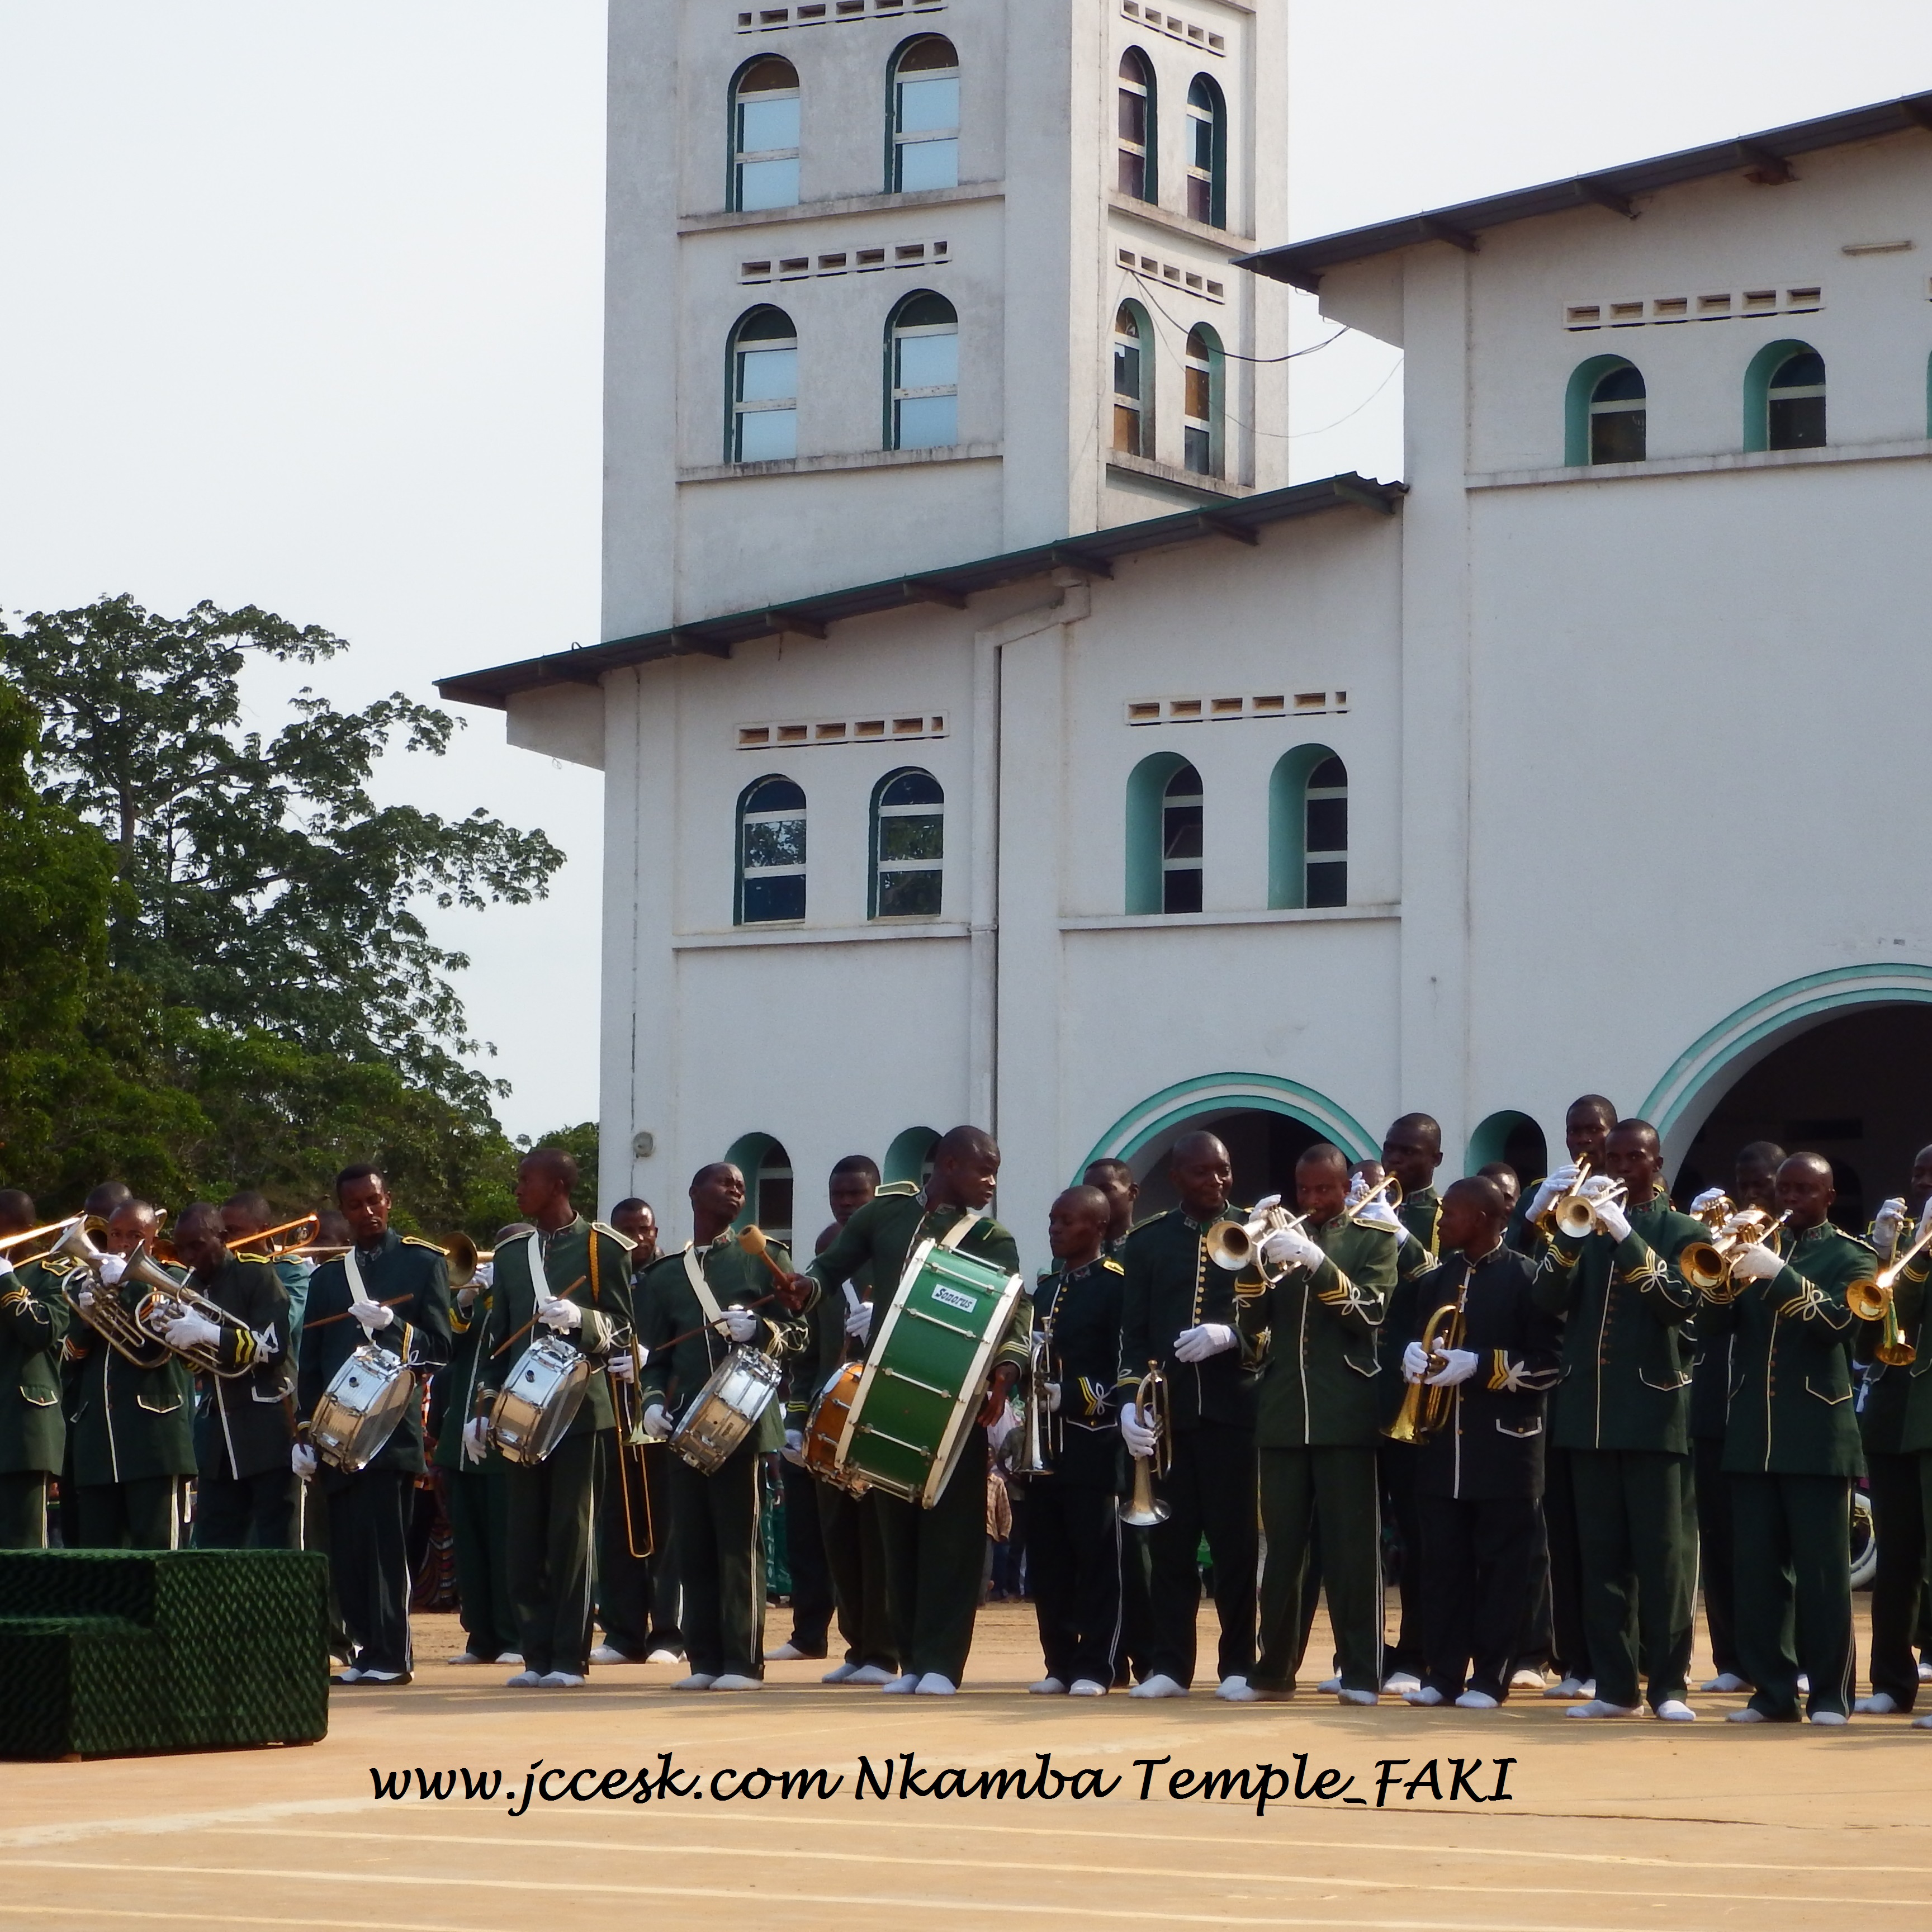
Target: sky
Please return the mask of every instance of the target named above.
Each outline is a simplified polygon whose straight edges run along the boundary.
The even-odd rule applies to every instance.
[[[345,706],[400,688],[428,700],[436,676],[597,639],[604,0],[0,0],[0,608],[52,610],[124,590],[154,609],[254,602],[350,638],[352,652],[309,676]],[[1616,8],[1548,0],[1259,0],[1288,8],[1292,38],[1290,234],[1296,239],[1932,87],[1932,4],[1927,0],[1624,0]],[[518,825],[541,825],[569,856],[543,905],[440,916],[434,929],[473,959],[459,986],[512,1092],[499,1111],[511,1132],[536,1136],[596,1112],[600,776],[505,746],[498,714],[462,710],[467,725],[448,758],[386,760],[380,791],[454,815],[481,804]],[[1292,365],[1292,474],[1400,475],[1400,375],[1391,350],[1353,335]],[[270,673],[248,685],[251,721],[272,730],[297,680]],[[1298,345],[1333,332],[1297,298]]]

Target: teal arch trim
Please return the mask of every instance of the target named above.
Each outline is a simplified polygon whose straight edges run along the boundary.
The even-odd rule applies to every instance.
[[[1521,1125],[1538,1126],[1532,1116],[1515,1109],[1504,1109],[1490,1114],[1475,1127],[1470,1136],[1463,1172],[1474,1175],[1484,1166],[1507,1159],[1505,1150],[1510,1136]],[[1522,1176],[1519,1178],[1526,1180],[1536,1177]]]
[[[770,1149],[780,1144],[776,1136],[757,1131],[740,1136],[732,1144],[722,1158],[737,1168],[745,1178],[746,1184],[744,1207],[732,1226],[740,1229],[758,1220],[758,1180],[759,1172]]]
[[[1310,777],[1319,764],[1337,754],[1328,746],[1313,744],[1294,747],[1282,754],[1272,770],[1269,783],[1269,872],[1268,904],[1270,909],[1295,909],[1304,906],[1306,889],[1306,793]]]
[[[1190,761],[1178,752],[1162,752],[1143,758],[1129,774],[1126,788],[1124,910],[1129,914],[1154,914],[1162,912],[1162,813],[1166,788],[1174,774]]]
[[[1075,1183],[1094,1160],[1108,1158],[1128,1160],[1178,1123],[1216,1108],[1246,1108],[1281,1114],[1301,1121],[1342,1148],[1353,1160],[1372,1157],[1379,1145],[1358,1120],[1336,1101],[1298,1082],[1271,1075],[1232,1072],[1198,1076],[1171,1085],[1140,1102],[1114,1122],[1076,1167],[1071,1180]]]
[[[1932,966],[1901,963],[1894,965],[1866,964],[1830,970],[1786,982],[1742,1006],[1700,1036],[1678,1058],[1647,1096],[1640,1114],[1654,1125],[1670,1150],[1676,1139],[1688,1140],[1708,1109],[1702,1104],[1720,1078],[1727,1084],[1778,1045],[1830,1016],[1865,1005],[1932,1004]]]
[[[1569,466],[1587,466],[1591,462],[1590,405],[1598,386],[1605,376],[1618,369],[1635,366],[1622,355],[1602,354],[1586,359],[1572,373],[1566,392],[1564,423],[1564,464]]]
[[[1219,478],[1226,475],[1226,352],[1218,332],[1208,322],[1196,323],[1189,333],[1201,336],[1207,348],[1209,381],[1209,474]]]
[[[1810,344],[1796,339],[1781,339],[1764,346],[1753,357],[1746,370],[1743,383],[1743,448],[1746,452],[1762,452],[1768,448],[1768,393],[1773,376],[1793,355],[1814,352]]]
[[[937,1131],[922,1126],[902,1130],[890,1143],[882,1163],[881,1176],[883,1181],[922,1181],[926,1162],[941,1136]]]

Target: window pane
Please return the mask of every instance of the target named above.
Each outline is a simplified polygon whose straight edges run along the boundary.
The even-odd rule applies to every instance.
[[[1592,416],[1591,426],[1591,461],[1594,464],[1646,460],[1647,443],[1647,410],[1637,409],[1610,411]]]
[[[1596,384],[1592,400],[1598,402],[1643,400],[1647,394],[1642,374],[1634,368],[1628,366],[1608,373]]]
[[[898,446],[903,448],[950,447],[958,443],[956,396],[908,398],[897,404]]]
[[[1310,854],[1346,851],[1348,844],[1348,802],[1346,798],[1310,798],[1306,803],[1306,850]]]
[[[1195,859],[1202,856],[1202,806],[1167,806],[1163,814],[1163,856],[1166,859]]]
[[[795,347],[744,350],[740,352],[740,400],[746,401],[790,400],[797,394],[797,352]]]
[[[1190,425],[1184,430],[1184,461],[1186,470],[1194,474],[1211,475],[1211,439],[1208,430]]]
[[[1116,395],[1139,400],[1141,394],[1141,356],[1138,347],[1116,342],[1114,355],[1114,388]]]
[[[796,149],[800,146],[800,102],[796,98],[760,100],[752,100],[740,104],[739,152],[746,153]]]
[[[744,828],[744,865],[748,873],[770,868],[804,863],[806,855],[806,820],[802,818],[747,823]]]
[[[796,206],[799,200],[799,162],[796,158],[742,164],[740,168],[739,207],[745,212]]]
[[[1145,200],[1145,163],[1144,157],[1124,149],[1119,154],[1118,186],[1120,192],[1133,199]]]
[[[1191,175],[1187,178],[1188,212],[1191,218],[1202,222],[1211,224],[1213,218],[1212,187],[1210,181]]]
[[[1778,368],[1772,381],[1773,389],[1791,387],[1823,386],[1826,380],[1825,362],[1820,354],[1808,350],[1791,356]]]
[[[757,1178],[757,1196],[755,1208],[760,1224],[767,1233],[776,1237],[791,1228],[794,1216],[794,1179],[790,1174],[760,1172]]]
[[[1163,912],[1168,914],[1198,913],[1202,908],[1202,874],[1198,869],[1170,870],[1163,874]]]
[[[1140,440],[1140,415],[1137,410],[1116,406],[1114,412],[1114,448],[1120,452],[1137,454],[1142,454]]]
[[[782,776],[774,776],[760,782],[745,802],[743,808],[747,815],[793,811],[804,812],[807,802],[804,790],[796,782]]]
[[[903,873],[881,872],[878,878],[878,916],[882,917],[936,916],[941,911],[944,874],[938,871]]]
[[[1205,422],[1209,418],[1210,406],[1210,373],[1206,369],[1190,366],[1186,371],[1184,414]]]
[[[806,908],[806,880],[802,875],[795,874],[776,878],[746,877],[742,888],[743,920],[747,923],[803,919]]]
[[[737,418],[738,434],[737,461],[749,462],[790,459],[796,456],[796,411],[790,410],[771,410],[741,413]]]
[[[878,830],[878,855],[881,863],[892,860],[938,860],[943,856],[943,817],[922,815],[881,818]]]
[[[1772,450],[1825,446],[1826,442],[1826,398],[1818,396],[1786,399],[1773,398],[1768,404],[1768,446]]]
[[[910,388],[946,386],[958,381],[958,337],[956,333],[938,335],[901,337],[898,340],[898,388]]]
[[[1118,92],[1118,130],[1119,139],[1144,146],[1147,128],[1147,100],[1144,94],[1123,88]]]
[[[954,187],[958,184],[958,144],[956,140],[939,140],[902,144],[897,150],[898,174],[897,184],[899,191],[912,192]]]
[[[959,126],[959,83],[956,76],[940,79],[902,81],[898,88],[898,125],[900,132],[908,133],[953,129]]]
[[[1345,860],[1308,864],[1304,903],[1310,908],[1338,907],[1347,904],[1347,865]]]
[[[894,777],[883,790],[878,802],[882,807],[912,804],[944,805],[944,792],[938,781],[928,772],[914,770],[903,772]]]

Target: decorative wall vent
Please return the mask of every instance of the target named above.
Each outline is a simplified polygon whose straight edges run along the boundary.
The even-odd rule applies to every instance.
[[[741,749],[764,749],[796,746],[895,742],[942,737],[948,734],[947,719],[944,714],[895,713],[836,720],[742,725],[736,728],[736,746]]]
[[[1737,317],[1814,312],[1824,307],[1820,286],[1811,285],[1567,304],[1564,312],[1564,327],[1573,332],[1732,319]]]
[[[1174,697],[1127,701],[1125,708],[1125,723],[1135,726],[1342,714],[1349,710],[1348,693],[1345,690],[1284,692],[1246,696]]]

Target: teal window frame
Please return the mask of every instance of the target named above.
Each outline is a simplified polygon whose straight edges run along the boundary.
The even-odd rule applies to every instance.
[[[1147,309],[1137,301],[1129,298],[1117,304],[1110,366],[1111,450],[1154,460],[1156,448],[1154,333]],[[1136,367],[1138,371],[1138,394],[1118,387],[1123,343],[1129,338],[1135,342]],[[1136,432],[1136,446],[1130,450],[1119,440],[1121,397],[1133,397]],[[1132,317],[1136,334],[1127,339],[1120,327],[1120,317],[1124,314]]]
[[[901,124],[903,110],[900,88],[905,78],[900,69],[908,55],[920,46],[935,43],[945,46],[952,53],[953,64],[950,74],[958,86],[964,80],[956,44],[947,36],[932,32],[910,35],[895,49],[886,68],[887,94],[885,126],[884,187],[889,194],[909,192],[902,184],[902,155],[906,148],[950,141],[954,154],[953,186],[958,185],[958,159],[962,126],[956,124],[949,134],[939,130],[920,130],[919,137],[908,140]],[[928,74],[931,77],[943,77],[946,70],[913,69],[913,74]]]
[[[1811,343],[1794,338],[1784,338],[1767,344],[1757,351],[1748,365],[1743,381],[1743,448],[1749,454],[1769,451],[1769,402],[1773,378],[1794,356],[1805,353],[1819,353]],[[1829,362],[1826,362],[1828,404]],[[1826,434],[1828,441],[1828,407]]]
[[[1587,358],[1573,370],[1566,392],[1564,426],[1564,460],[1566,466],[1590,466],[1592,464],[1592,406],[1596,389],[1605,376],[1622,368],[1637,367],[1625,356],[1604,353]]]
[[[912,292],[895,303],[886,319],[884,339],[884,376],[882,435],[885,448],[956,447],[959,440],[958,421],[959,322],[956,305],[936,290],[921,290]],[[953,343],[953,380],[950,384],[907,388],[901,382],[902,367],[901,342],[908,340],[943,338],[950,335]],[[903,403],[947,398],[952,401],[952,435],[944,441],[923,440],[908,443],[904,440]],[[944,305],[950,321],[909,323],[904,319],[921,303]]]
[[[791,1246],[796,1232],[796,1199],[795,1175],[788,1150],[775,1136],[760,1132],[754,1132],[739,1136],[726,1151],[724,1162],[738,1168],[746,1181],[745,1204],[731,1226],[738,1231],[755,1223],[768,1235]],[[769,1216],[764,1197],[768,1186],[780,1181],[789,1190],[786,1208],[787,1220],[774,1223]]]
[[[788,312],[770,303],[758,303],[739,316],[726,338],[724,459],[728,464],[776,459],[743,456],[742,424],[746,416],[762,414],[789,414],[792,422],[793,457],[797,448],[799,339],[796,326]],[[778,347],[788,344],[794,360],[794,390],[790,399],[746,399],[742,393],[746,375],[745,355],[757,352],[746,346],[761,342]],[[749,336],[746,332],[766,316],[783,322],[789,335]]]
[[[727,96],[728,118],[726,206],[730,212],[746,212],[742,171],[748,160],[790,158],[796,169],[802,170],[802,125],[798,146],[788,149],[752,150],[741,148],[742,111],[746,102],[742,85],[752,72],[767,61],[776,61],[792,70],[794,85],[790,90],[774,89],[764,91],[766,98],[782,98],[788,94],[797,100],[802,124],[802,90],[795,64],[782,55],[761,53],[742,63],[733,75]],[[789,203],[758,203],[752,212],[801,205],[802,184],[795,189],[794,200]]]
[[[1149,206],[1159,205],[1159,122],[1157,74],[1154,61],[1144,49],[1136,44],[1124,50],[1115,82],[1116,105],[1115,143],[1117,154],[1123,161],[1138,146],[1141,184],[1138,191],[1116,179],[1119,193]],[[1132,142],[1120,126],[1119,104],[1136,92],[1144,100],[1141,142]],[[1130,78],[1125,70],[1130,59],[1138,65],[1138,74]]]
[[[1210,225],[1224,230],[1227,226],[1227,111],[1225,94],[1212,75],[1198,73],[1190,84],[1186,106],[1188,141],[1183,171],[1190,182],[1197,178],[1194,130],[1196,123],[1204,120],[1211,124],[1210,162],[1207,170],[1210,212],[1205,218]],[[1205,108],[1194,98],[1198,89],[1208,96]]]
[[[1167,786],[1176,772],[1194,762],[1177,752],[1160,752],[1142,758],[1129,774],[1126,790],[1125,910],[1130,914],[1161,914],[1164,908],[1164,818]]]
[[[1225,353],[1216,331],[1204,322],[1191,328],[1184,350],[1183,465],[1191,472],[1219,478],[1226,475],[1225,430]],[[1197,336],[1203,340],[1208,384],[1208,413],[1204,418],[1192,416],[1187,409],[1187,387],[1198,363],[1192,346]],[[1196,424],[1204,426],[1208,446],[1208,466],[1199,470],[1190,458],[1190,440],[1196,433]]]
[[[1269,861],[1268,905],[1270,910],[1304,909],[1307,904],[1306,817],[1310,778],[1322,764],[1332,758],[1347,766],[1338,752],[1324,744],[1296,746],[1282,754],[1273,768],[1269,780]],[[1349,863],[1349,848],[1342,849],[1343,863]]]

